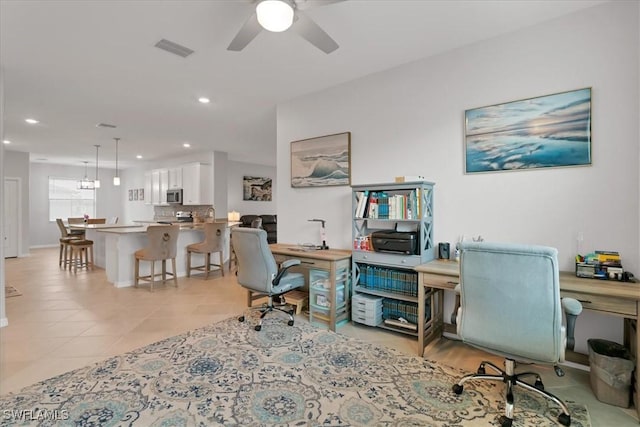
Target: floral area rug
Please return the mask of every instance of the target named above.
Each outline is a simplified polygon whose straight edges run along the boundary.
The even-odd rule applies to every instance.
[[[233,318],[152,344],[143,348],[49,379],[0,398],[4,426],[22,425],[61,426],[210,426],[476,426],[499,425],[497,420],[502,413],[502,383],[467,384],[462,395],[455,395],[450,388],[464,372],[390,349],[316,328],[304,322],[298,322],[291,328],[281,316],[268,316],[260,332],[254,331],[256,317],[251,313],[243,324]],[[555,426],[559,407],[520,389],[516,405],[514,426]],[[589,416],[584,406],[569,402],[574,427],[589,426]]]

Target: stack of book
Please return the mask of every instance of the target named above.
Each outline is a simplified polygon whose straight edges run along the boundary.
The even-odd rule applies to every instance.
[[[356,192],[356,206],[354,214],[355,218],[388,219],[399,219],[412,220],[419,219],[421,212],[421,189],[417,188],[404,193],[396,193],[394,194],[383,191],[366,191]]]

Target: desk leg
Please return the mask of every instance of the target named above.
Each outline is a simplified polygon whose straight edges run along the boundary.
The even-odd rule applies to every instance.
[[[640,345],[640,312],[636,319],[625,319],[624,326],[624,343],[627,348],[630,348],[632,354],[636,361],[636,365],[634,374],[636,380],[631,382],[635,385],[635,390],[632,390],[632,399],[636,409],[639,420],[640,418],[640,356],[638,349]]]
[[[418,353],[421,358],[424,354],[425,338],[424,340],[425,332],[425,287],[422,283],[418,283],[418,348]]]

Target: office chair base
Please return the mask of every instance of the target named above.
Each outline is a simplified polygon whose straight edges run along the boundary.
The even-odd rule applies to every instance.
[[[514,400],[513,390],[516,385],[535,393],[539,394],[548,399],[556,403],[560,407],[562,411],[557,418],[559,423],[568,427],[571,423],[571,417],[568,408],[565,403],[554,395],[544,390],[544,386],[539,375],[533,372],[526,372],[515,374],[515,368],[516,362],[511,359],[505,359],[505,371],[499,368],[491,362],[483,361],[480,365],[476,374],[471,374],[464,377],[456,384],[452,385],[452,391],[459,396],[464,391],[464,383],[469,380],[476,379],[481,379],[504,382],[506,384],[505,399],[505,415],[501,416],[499,422],[502,427],[511,427],[513,422]],[[520,379],[526,376],[535,376],[535,383],[532,385]],[[498,375],[492,375],[486,374],[486,368],[487,366],[498,373]]]
[[[279,311],[284,313],[288,315],[289,319],[287,323],[289,327],[294,325],[294,318],[293,316],[295,312],[292,308],[286,310],[280,307],[290,306],[286,303],[275,305],[274,306],[271,296],[268,304],[258,307],[250,307],[250,310],[257,310],[261,312],[259,323],[253,328],[257,331],[260,331],[262,326],[262,322],[267,313],[275,311]],[[244,322],[245,316],[243,315],[237,318],[239,322]]]

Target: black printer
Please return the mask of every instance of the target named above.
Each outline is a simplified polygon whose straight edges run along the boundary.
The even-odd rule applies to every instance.
[[[387,252],[407,254],[419,254],[419,234],[415,231],[405,231],[383,230],[374,232],[371,235],[371,240],[374,251],[381,252]]]

